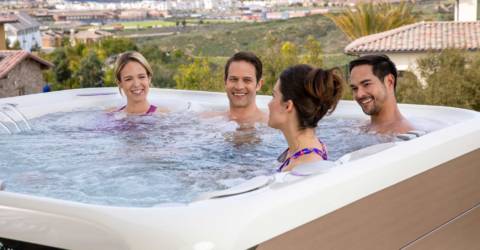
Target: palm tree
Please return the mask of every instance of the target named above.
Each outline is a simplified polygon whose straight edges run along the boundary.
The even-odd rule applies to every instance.
[[[413,10],[414,5],[409,2],[403,1],[397,4],[394,4],[386,2],[374,3],[371,2],[367,3],[359,3],[352,9],[348,9],[339,15],[331,14],[326,15],[352,40],[364,36],[393,29],[404,25],[413,23],[417,20]]]

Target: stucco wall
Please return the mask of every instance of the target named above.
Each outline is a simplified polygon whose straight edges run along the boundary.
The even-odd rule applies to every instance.
[[[425,53],[387,53],[387,54],[396,65],[398,70],[402,71],[411,70],[415,69],[417,64],[416,65],[416,60],[423,57],[427,56],[427,54]]]
[[[0,79],[0,97],[4,97],[17,96],[24,90],[24,94],[28,94],[37,93],[41,92],[45,82],[43,78],[42,71],[38,63],[29,59],[26,59],[20,63],[13,69],[11,70],[6,78]]]
[[[428,56],[427,55],[427,53],[386,53],[386,54],[395,64],[398,71],[409,71],[415,74],[418,79],[423,86],[427,86],[425,80],[421,77],[420,73],[417,69],[417,62],[416,64],[417,59]]]
[[[458,21],[475,21],[477,20],[478,12],[477,14],[478,8],[478,0],[459,0],[457,5],[455,7],[455,20]]]

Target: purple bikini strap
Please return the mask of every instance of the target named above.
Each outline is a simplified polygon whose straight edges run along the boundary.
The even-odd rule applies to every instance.
[[[145,114],[145,115],[149,115],[154,113],[157,109],[158,108],[154,105],[150,105],[150,106],[146,113]]]
[[[158,108],[154,105],[150,105],[148,110],[147,111],[144,115],[149,115],[154,113],[157,109]],[[117,112],[120,111],[124,110],[126,107],[126,105],[123,106],[117,110]]]
[[[304,148],[296,152],[291,156],[289,158],[285,159],[281,165],[277,170],[277,172],[281,172],[282,171],[284,167],[288,166],[291,160],[292,159],[296,159],[304,155],[311,154],[309,153],[314,153],[322,157],[323,160],[327,160],[328,158],[327,151],[326,153],[326,148],[325,144],[322,143],[322,149],[314,148]]]

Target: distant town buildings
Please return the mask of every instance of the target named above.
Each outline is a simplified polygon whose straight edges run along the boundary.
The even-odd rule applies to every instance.
[[[7,23],[5,25],[5,30],[6,36],[9,42],[9,46],[13,46],[17,41],[23,50],[31,51],[34,48],[41,48],[42,44],[41,36],[40,31],[40,23],[36,20],[24,12],[19,12],[11,14],[17,19],[17,22]]]
[[[13,23],[18,21],[16,17],[14,15],[7,13],[0,13],[0,50],[5,50],[7,46],[5,38],[6,38],[5,33],[5,24],[9,23]]]
[[[89,30],[80,31],[76,33],[70,35],[71,39],[73,35],[73,37],[74,41],[70,42],[75,44],[76,43],[81,42],[87,44],[92,44],[105,38],[110,37],[113,35],[109,32],[95,29],[87,29]]]
[[[48,30],[42,33],[42,41],[43,47],[44,49],[53,48],[51,49],[62,46],[62,42],[65,36],[63,32],[59,31]]]
[[[48,62],[33,54],[24,50],[0,50],[0,97],[6,97],[22,95],[42,92],[42,89],[45,84],[42,73],[43,70],[53,67],[53,63]]]

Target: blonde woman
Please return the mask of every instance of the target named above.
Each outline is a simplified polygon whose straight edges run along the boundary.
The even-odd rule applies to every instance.
[[[124,112],[130,115],[152,115],[157,111],[157,107],[149,103],[147,99],[153,74],[151,67],[143,55],[134,51],[129,51],[120,54],[116,61],[114,71],[115,79],[120,91],[120,93],[125,95],[127,99],[127,104],[118,109],[109,110],[111,111]]]

